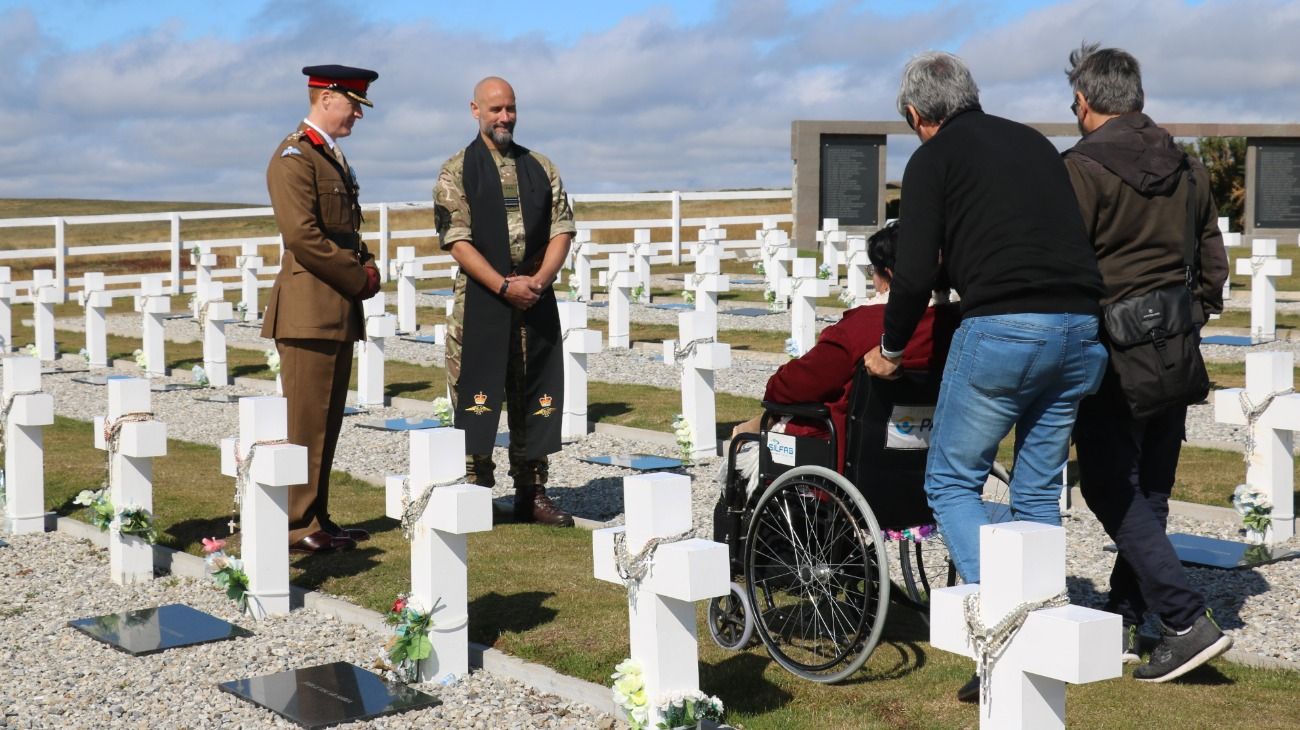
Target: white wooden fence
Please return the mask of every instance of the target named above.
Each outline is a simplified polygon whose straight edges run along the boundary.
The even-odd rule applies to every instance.
[[[279,236],[192,240],[184,236],[183,223],[224,219],[274,217],[271,207],[176,212],[0,219],[0,267],[16,261],[32,261],[32,268],[48,268],[52,259],[55,277],[67,295],[83,286],[82,276],[68,276],[69,263],[79,257],[112,255],[119,256],[166,253],[171,261],[168,270],[105,276],[105,283],[115,297],[137,294],[142,275],[167,273],[173,295],[193,291],[195,273],[186,266],[191,252],[219,253],[225,250],[239,256],[245,243],[284,248]],[[790,200],[791,190],[724,192],[674,192],[639,194],[571,194],[571,203],[622,202],[670,202],[672,211],[669,218],[628,220],[579,220],[578,229],[596,230],[671,229],[671,241],[654,243],[656,253],[651,262],[679,264],[694,257],[683,252],[682,230],[704,227],[706,218],[681,218],[682,201]],[[430,210],[433,202],[399,202],[362,205],[364,213],[378,217],[378,230],[362,235],[379,260],[381,275],[387,281],[394,244],[404,240],[436,237],[435,229],[392,229],[389,216],[393,211]],[[138,243],[114,243],[110,236],[102,243],[68,246],[66,240],[68,228],[78,226],[168,222],[171,228],[168,240]],[[4,229],[50,227],[52,245],[41,248],[13,248],[4,244]],[[718,226],[792,223],[792,214],[710,217],[706,220]],[[455,264],[449,255],[417,257],[421,278],[449,277]],[[756,240],[725,240],[726,257],[733,258],[758,245]],[[230,288],[239,287],[239,269],[214,269],[212,278]],[[259,286],[269,287],[279,266],[263,266]],[[621,243],[597,246],[597,252],[623,251]],[[17,288],[31,290],[31,279],[13,281]],[[598,268],[608,265],[604,260],[593,263]],[[86,269],[73,265],[72,270]]]

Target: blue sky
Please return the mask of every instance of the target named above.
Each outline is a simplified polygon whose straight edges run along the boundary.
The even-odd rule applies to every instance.
[[[900,69],[911,55],[934,47],[958,53],[972,66],[986,110],[1019,120],[1069,122],[1069,90],[1062,73],[1068,52],[1085,39],[1126,48],[1142,60],[1149,112],[1157,121],[1294,122],[1300,118],[1300,55],[1289,51],[1300,32],[1300,4],[1292,0],[1055,0],[867,2],[848,0],[761,0],[581,2],[342,2],[338,0],[228,0],[221,2],[114,0],[0,0],[0,57],[10,101],[0,133],[0,197],[68,197],[263,202],[266,157],[306,112],[301,65],[335,62],[370,67],[382,74],[370,93],[377,104],[343,145],[360,174],[365,201],[426,199],[441,162],[475,133],[466,103],[475,80],[492,73],[512,80],[520,100],[519,141],[554,158],[572,192],[596,192],[789,186],[791,178],[790,123],[796,119],[891,120]],[[891,136],[888,159],[890,178],[898,177],[916,141]]]

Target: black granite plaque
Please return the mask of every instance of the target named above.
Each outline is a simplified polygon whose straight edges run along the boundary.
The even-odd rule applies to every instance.
[[[345,406],[343,414],[345,416],[352,416],[364,413],[366,412],[366,409],[362,407]]]
[[[502,432],[497,434],[494,443],[494,447],[509,448],[510,438],[508,432]]]
[[[879,224],[878,215],[880,188],[880,152],[885,137],[873,135],[823,134],[821,138],[820,173],[820,188],[818,226],[826,218],[837,218],[840,226],[874,226]]]
[[[597,464],[624,467],[642,471],[647,471],[677,468],[682,466],[683,462],[679,459],[646,454],[611,454],[609,455],[585,456],[578,457],[580,461]]]
[[[78,367],[75,366],[63,368],[64,367],[43,368],[41,371],[41,375],[73,374],[88,373],[90,368],[86,367]]]
[[[433,336],[421,335],[410,335],[406,336],[402,336],[398,339],[411,342],[434,345],[438,344]]]
[[[423,292],[424,294],[432,296],[451,297],[454,293],[453,289],[436,289]]]
[[[606,302],[588,302],[588,308],[606,308],[609,304]]]
[[[68,621],[68,625],[85,633],[93,638],[134,656],[143,656],[175,648],[251,636],[253,632],[182,604],[171,604],[164,606]]]
[[[764,280],[751,278],[739,278],[735,279],[731,279],[729,283],[737,285],[758,285],[767,283]]]
[[[1189,566],[1225,569],[1243,569],[1300,557],[1300,551],[1280,546],[1258,545],[1182,533],[1175,533],[1168,536],[1181,562]]]
[[[10,545],[7,542],[2,539],[0,539],[0,548],[7,547]]]
[[[189,312],[182,312],[178,313],[172,313],[161,315],[161,319],[165,320],[194,319],[194,315]]]
[[[1250,346],[1254,344],[1249,336],[1215,335],[1202,338],[1202,344],[1236,346]]]
[[[385,431],[408,431],[438,428],[443,425],[439,419],[419,417],[409,418],[369,419],[357,422],[357,426]]]
[[[171,392],[187,390],[195,390],[207,387],[191,383],[156,383],[151,386],[151,391],[156,392]]]
[[[243,395],[224,393],[211,393],[202,395],[195,399],[199,401],[222,404],[237,404],[240,399],[247,396]]]
[[[680,303],[659,303],[655,304],[646,305],[650,308],[673,311],[674,310],[691,310],[695,308],[694,304]]]
[[[220,689],[273,712],[303,727],[319,728],[436,706],[442,703],[438,698],[401,684],[389,683],[372,672],[345,662],[328,664],[220,683]]]
[[[93,376],[77,377],[70,379],[73,382],[90,385],[102,386],[106,385],[108,381],[112,380],[125,379],[132,377],[127,375],[110,375],[108,376]]]
[[[749,317],[756,317],[772,315],[777,313],[765,308],[746,307],[724,310],[720,310],[722,314]]]
[[[1266,140],[1251,140],[1257,149],[1255,171],[1254,200],[1255,228],[1276,229],[1300,229],[1300,139],[1270,139]]]

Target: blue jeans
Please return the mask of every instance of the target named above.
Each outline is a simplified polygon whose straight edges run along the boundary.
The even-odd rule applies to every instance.
[[[1059,525],[1059,472],[1068,459],[1069,439],[1081,398],[1098,390],[1108,357],[1098,340],[1098,317],[1078,314],[1013,314],[966,318],[953,336],[936,409],[925,482],[927,496],[958,572],[966,583],[980,582],[979,527],[989,521],[980,497],[1001,440],[1015,427],[1017,453],[1010,489],[1012,519]]]

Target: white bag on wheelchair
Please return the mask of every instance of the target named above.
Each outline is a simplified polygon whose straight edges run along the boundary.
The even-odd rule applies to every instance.
[[[935,406],[919,406],[897,405],[892,409],[886,431],[886,449],[901,450],[927,450],[934,427]]]

